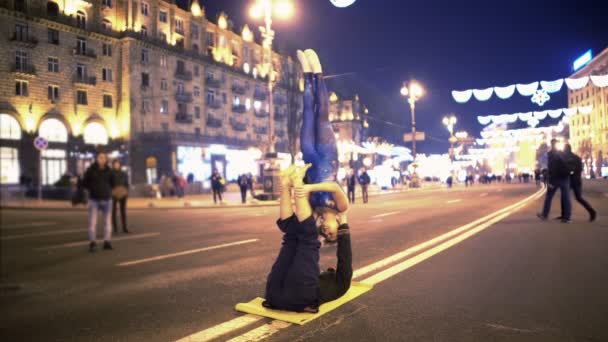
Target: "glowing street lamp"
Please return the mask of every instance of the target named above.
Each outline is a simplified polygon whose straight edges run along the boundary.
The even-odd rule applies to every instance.
[[[453,115],[448,116],[450,117],[447,116],[443,118],[443,123],[446,127],[450,134],[449,143],[450,141],[450,149],[449,153],[451,158],[453,159],[453,146],[458,140],[453,131],[455,125],[457,121],[456,117]],[[459,132],[457,133],[461,133],[463,132]]]
[[[412,155],[415,162],[416,159],[416,135],[415,112],[415,104],[418,99],[425,93],[423,89],[416,81],[412,81],[408,84],[404,82],[402,87],[400,91],[401,95],[407,98],[410,105],[412,118]]]

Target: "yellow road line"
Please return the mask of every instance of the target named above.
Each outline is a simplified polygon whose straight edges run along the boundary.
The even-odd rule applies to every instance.
[[[462,199],[454,199],[456,200],[451,200],[446,202],[446,204],[450,204],[457,203],[462,201]]]
[[[263,319],[263,317],[257,315],[247,314],[228,321],[220,324],[213,327],[183,338],[176,342],[204,342],[212,340],[230,332],[234,331],[256,322]]]
[[[119,263],[117,266],[129,266],[156,261],[187,255],[228,247],[246,244],[256,242],[260,239],[248,239],[250,240],[245,240],[213,246],[196,249],[162,255],[148,258],[131,261]]]

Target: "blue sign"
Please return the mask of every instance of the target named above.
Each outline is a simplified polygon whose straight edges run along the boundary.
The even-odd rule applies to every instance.
[[[39,150],[45,150],[48,146],[48,141],[44,138],[40,136],[39,136],[35,138],[34,143],[35,148]]]
[[[588,50],[588,51],[574,61],[573,66],[573,70],[576,71],[578,70],[589,63],[592,59],[592,50]]]

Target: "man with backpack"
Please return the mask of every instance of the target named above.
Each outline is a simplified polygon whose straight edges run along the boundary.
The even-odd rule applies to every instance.
[[[564,153],[560,151],[556,148],[557,140],[553,139],[551,142],[551,150],[547,152],[548,166],[548,171],[547,190],[542,213],[536,214],[542,220],[547,220],[551,207],[551,203],[556,191],[559,189],[561,194],[562,213],[561,220],[562,223],[569,223],[571,215],[571,205],[569,193],[570,185],[570,174],[566,166]]]
[[[239,176],[238,180],[238,184],[240,189],[242,201],[242,205],[246,203],[247,192],[249,188],[249,182],[248,178],[246,174],[243,174]]]
[[[566,167],[569,173],[570,187],[574,193],[575,199],[586,209],[589,214],[589,221],[592,222],[596,220],[597,212],[593,208],[582,196],[582,178],[583,166],[582,159],[577,155],[572,152],[571,144],[566,144],[564,150],[564,159]],[[563,210],[562,208],[562,219],[563,217]]]

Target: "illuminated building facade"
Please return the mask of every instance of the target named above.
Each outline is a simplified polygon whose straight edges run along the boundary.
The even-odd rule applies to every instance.
[[[568,90],[568,104],[570,108],[581,106],[589,105],[593,106],[593,110],[588,114],[579,113],[571,117],[569,122],[570,130],[570,138],[569,140],[574,152],[580,155],[583,159],[586,166],[586,173],[589,175],[592,169],[595,175],[601,175],[601,166],[607,166],[608,160],[608,87],[601,88],[596,86],[590,80],[587,85],[580,90]],[[608,73],[608,47],[583,67],[569,77],[576,78],[593,75],[604,75]]]
[[[238,173],[259,171],[253,159],[260,156],[268,139],[269,115],[266,70],[260,66],[264,59],[262,46],[255,41],[253,32],[246,25],[236,34],[226,15],[221,13],[216,22],[209,21],[199,3],[195,0],[187,11],[171,1],[151,0],[0,0],[0,26],[5,44],[0,54],[5,62],[0,67],[0,99],[2,184],[16,184],[21,176],[38,179],[38,154],[32,143],[35,136],[43,136],[50,142],[48,150],[42,153],[42,184],[53,184],[64,172],[81,173],[88,164],[94,150],[100,147],[120,158],[129,166],[133,184],[152,183],[164,173],[178,171],[185,175],[192,173],[196,181],[205,181],[214,167],[219,169],[230,179]],[[297,84],[299,70],[290,58],[273,53],[272,60],[275,69],[274,114],[277,151],[287,153],[287,98],[290,84]]]
[[[357,161],[357,153],[346,146],[361,146],[362,142],[366,139],[369,126],[367,115],[369,110],[360,102],[358,95],[351,99],[342,98],[334,92],[330,93],[329,112],[329,118],[332,124],[337,140],[339,148],[339,158],[341,163],[345,163]]]

